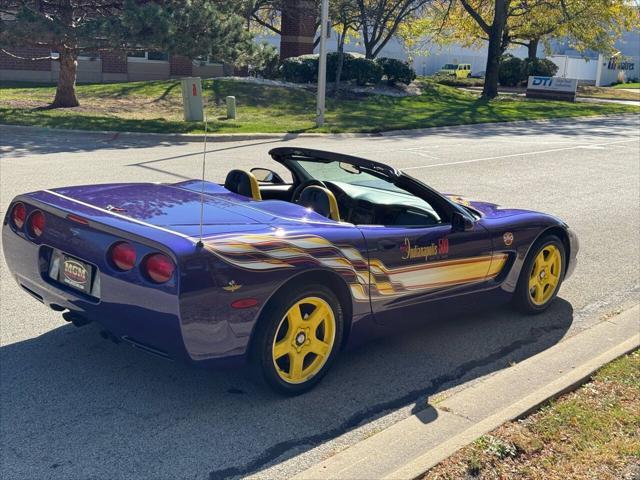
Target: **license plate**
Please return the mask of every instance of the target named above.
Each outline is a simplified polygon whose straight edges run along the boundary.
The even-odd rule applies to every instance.
[[[72,257],[62,254],[62,263],[60,268],[58,281],[78,290],[88,294],[91,292],[91,286],[93,273],[91,265]]]

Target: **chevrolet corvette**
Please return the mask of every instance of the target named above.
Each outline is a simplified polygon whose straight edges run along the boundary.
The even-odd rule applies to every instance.
[[[130,183],[62,187],[19,195],[9,204],[2,230],[4,255],[10,271],[21,289],[78,326],[94,321],[101,325],[103,336],[130,344],[151,354],[205,366],[237,365],[248,361],[270,386],[283,394],[301,394],[316,385],[330,368],[340,350],[392,329],[399,318],[423,319],[435,302],[454,303],[470,296],[505,296],[522,312],[536,314],[548,308],[575,267],[578,248],[577,236],[564,222],[548,214],[504,208],[454,195],[441,194],[410,175],[384,164],[352,156],[305,148],[277,147],[269,155],[283,167],[280,174],[270,169],[230,170],[223,185],[199,179],[168,184]]]

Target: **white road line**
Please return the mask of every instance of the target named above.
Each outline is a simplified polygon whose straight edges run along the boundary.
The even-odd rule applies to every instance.
[[[524,156],[550,153],[587,148],[606,147],[606,146],[640,141],[640,138],[605,143],[593,144],[586,144],[574,146],[529,152],[524,152],[499,156],[487,157],[451,162],[416,166],[401,168],[403,171],[444,166],[473,163],[485,161]]]

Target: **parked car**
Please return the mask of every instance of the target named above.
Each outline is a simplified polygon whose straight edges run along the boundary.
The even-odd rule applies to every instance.
[[[470,78],[477,78],[481,79],[485,78],[486,72],[487,71],[481,71],[479,72],[474,72],[469,75]]]
[[[357,157],[310,149],[283,147],[270,150],[271,157],[291,173],[292,181],[286,183],[278,173],[262,168],[229,171],[224,185],[195,179],[176,183],[124,183],[56,188],[19,195],[10,202],[2,229],[3,249],[8,268],[22,290],[78,326],[94,321],[101,325],[105,336],[159,356],[211,367],[252,362],[269,385],[284,394],[299,394],[315,386],[328,371],[340,350],[394,329],[400,318],[424,321],[432,302],[448,305],[472,301],[473,296],[511,300],[520,311],[533,314],[547,309],[576,265],[578,238],[563,221],[544,213],[504,208],[454,195],[444,195],[391,166]]]
[[[471,72],[471,64],[445,64],[442,68],[439,73],[441,74],[450,75],[454,76],[458,78],[466,78],[470,76]]]

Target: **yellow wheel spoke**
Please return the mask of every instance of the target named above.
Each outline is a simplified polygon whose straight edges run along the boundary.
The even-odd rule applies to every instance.
[[[278,342],[274,345],[273,352],[273,356],[276,360],[290,353],[292,349],[291,345],[290,340],[287,336],[282,340]]]
[[[304,355],[305,354],[294,352],[290,355],[290,364],[289,375],[292,380],[301,380],[302,378]]]
[[[317,306],[307,320],[311,328],[314,332],[326,317],[328,316],[329,312],[328,308],[322,304]]]
[[[289,332],[294,331],[300,327],[302,323],[302,317],[299,304],[295,304],[287,313],[287,317],[289,324]]]
[[[319,356],[323,357],[327,356],[330,350],[330,345],[320,340],[316,339],[311,341],[308,347],[309,351]]]
[[[539,284],[538,284],[535,289],[534,298],[537,303],[542,303],[543,301],[543,295],[544,291],[543,287]]]

